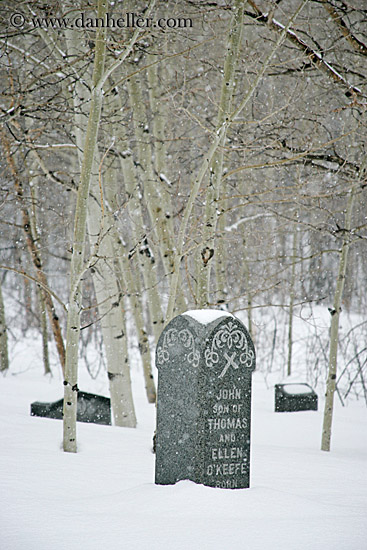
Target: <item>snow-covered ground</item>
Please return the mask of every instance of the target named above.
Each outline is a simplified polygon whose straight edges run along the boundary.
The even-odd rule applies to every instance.
[[[367,412],[364,402],[349,401],[344,409],[336,399],[331,453],[320,452],[323,400],[319,393],[319,412],[274,413],[274,389],[266,387],[263,375],[255,371],[253,378],[253,398],[251,488],[242,490],[214,489],[183,481],[174,486],[155,486],[154,481],[154,456],[151,450],[156,410],[145,402],[141,369],[136,363],[133,370],[134,391],[138,418],[137,430],[78,423],[78,454],[66,454],[61,451],[62,421],[30,417],[30,403],[34,401],[52,401],[62,397],[62,381],[55,364],[53,379],[43,377],[38,346],[18,345],[12,351],[12,368],[0,381],[0,550],[119,550],[123,549],[148,550],[365,550],[367,546]],[[82,369],[80,387],[107,395],[107,384],[102,374],[94,381]]]

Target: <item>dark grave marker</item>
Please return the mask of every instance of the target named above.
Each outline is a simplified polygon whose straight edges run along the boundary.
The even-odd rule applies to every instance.
[[[288,383],[284,384],[275,384],[275,412],[292,412],[313,410],[317,410],[318,406],[318,397],[312,388],[312,387],[305,383]]]
[[[225,312],[214,310],[196,310],[180,315],[173,319],[163,331],[157,345],[156,362],[158,375],[156,450],[156,462],[155,483],[160,484],[173,484],[180,480],[187,479],[210,487],[233,488],[249,488],[251,407],[251,376],[255,366],[255,350],[248,331],[239,320]]]
[[[110,399],[106,397],[85,392],[79,391],[78,393],[77,410],[77,421],[81,422],[92,423],[107,425],[111,425],[111,410]],[[63,419],[63,399],[49,403],[35,402],[31,404],[31,416],[45,417],[55,419]]]

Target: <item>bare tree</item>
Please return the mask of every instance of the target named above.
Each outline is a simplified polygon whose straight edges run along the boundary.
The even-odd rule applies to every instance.
[[[323,304],[334,311],[336,273],[344,261],[343,310],[363,312],[367,303],[362,282],[367,272],[366,247],[366,188],[362,168],[366,152],[366,124],[363,115],[366,105],[366,15],[362,2],[248,0],[229,4],[186,1],[173,5],[157,0],[143,15],[174,17],[178,10],[187,11],[192,27],[132,29],[51,27],[49,16],[60,22],[84,10],[86,17],[96,18],[96,3],[87,7],[73,0],[63,6],[55,2],[22,2],[27,25],[20,29],[8,27],[14,3],[3,0],[0,68],[2,79],[0,119],[3,151],[1,185],[4,190],[0,221],[9,231],[0,234],[7,276],[3,282],[4,300],[13,292],[20,313],[28,308],[34,324],[42,319],[35,313],[35,284],[43,288],[59,311],[60,335],[65,322],[67,302],[69,359],[65,403],[74,403],[77,391],[76,363],[79,355],[84,355],[92,340],[105,343],[100,352],[109,377],[115,423],[135,423],[131,396],[129,358],[139,346],[148,401],[155,401],[151,353],[165,323],[175,314],[191,307],[224,307],[245,317],[264,360],[260,364],[266,374],[277,367],[281,377],[295,352],[293,324],[297,315]],[[342,370],[340,397],[353,394],[365,375],[363,348],[352,348],[341,327],[335,333],[336,313],[331,318],[334,329],[330,354],[338,339],[338,350],[349,366]],[[315,325],[313,334],[305,322],[304,355],[300,360],[310,381],[324,385],[329,363],[327,338]],[[36,272],[26,234],[22,208],[27,211],[44,278]],[[356,190],[349,232],[345,232],[346,205],[352,188]],[[118,12],[118,4],[100,5],[112,18]],[[27,293],[15,286],[19,273],[27,280]],[[43,191],[33,198],[27,183],[35,183]],[[341,262],[344,236],[349,259]],[[16,177],[23,186],[23,197],[17,194]],[[33,19],[45,23],[32,27]]]
[[[9,366],[8,347],[7,328],[5,316],[5,309],[3,297],[2,292],[2,282],[0,279],[0,371],[4,373],[8,370]]]

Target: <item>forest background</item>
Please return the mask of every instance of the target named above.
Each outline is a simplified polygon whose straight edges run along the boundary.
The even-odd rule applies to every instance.
[[[64,413],[64,450],[76,451],[75,421],[79,363],[94,377],[101,368],[107,371],[115,425],[134,427],[136,422],[129,367],[129,353],[140,353],[148,402],[154,403],[153,351],[164,326],[173,316],[191,308],[223,308],[242,318],[251,332],[260,360],[257,368],[267,376],[274,366],[274,355],[283,357],[283,377],[301,364],[311,384],[326,384],[327,390],[322,447],[329,450],[334,390],[342,402],[350,396],[367,399],[366,374],[366,212],[366,98],[367,14],[364,1],[317,0],[206,2],[198,1],[160,2],[1,1],[0,61],[1,81],[0,147],[1,153],[0,370],[7,373],[9,331],[18,338],[36,328],[42,335],[45,373],[50,372],[49,347],[52,335],[63,374],[66,406]],[[313,320],[313,310],[321,305],[330,310],[330,332],[321,336]],[[305,323],[302,357],[294,360],[294,316]],[[114,26],[111,22],[131,14],[150,20],[148,28]],[[340,321],[349,314],[351,321],[343,333]],[[337,372],[337,354],[344,360]]]

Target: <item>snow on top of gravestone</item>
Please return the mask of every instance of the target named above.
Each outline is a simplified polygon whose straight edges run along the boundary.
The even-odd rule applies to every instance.
[[[189,316],[198,322],[202,324],[208,324],[216,320],[221,317],[235,317],[230,313],[222,310],[210,309],[200,309],[196,310],[192,310],[186,311],[183,315]]]
[[[285,384],[283,387],[284,392],[288,394],[294,394],[292,395],[299,394],[303,394],[312,393],[312,390],[308,385],[300,383],[299,384],[293,383],[289,384]]]

